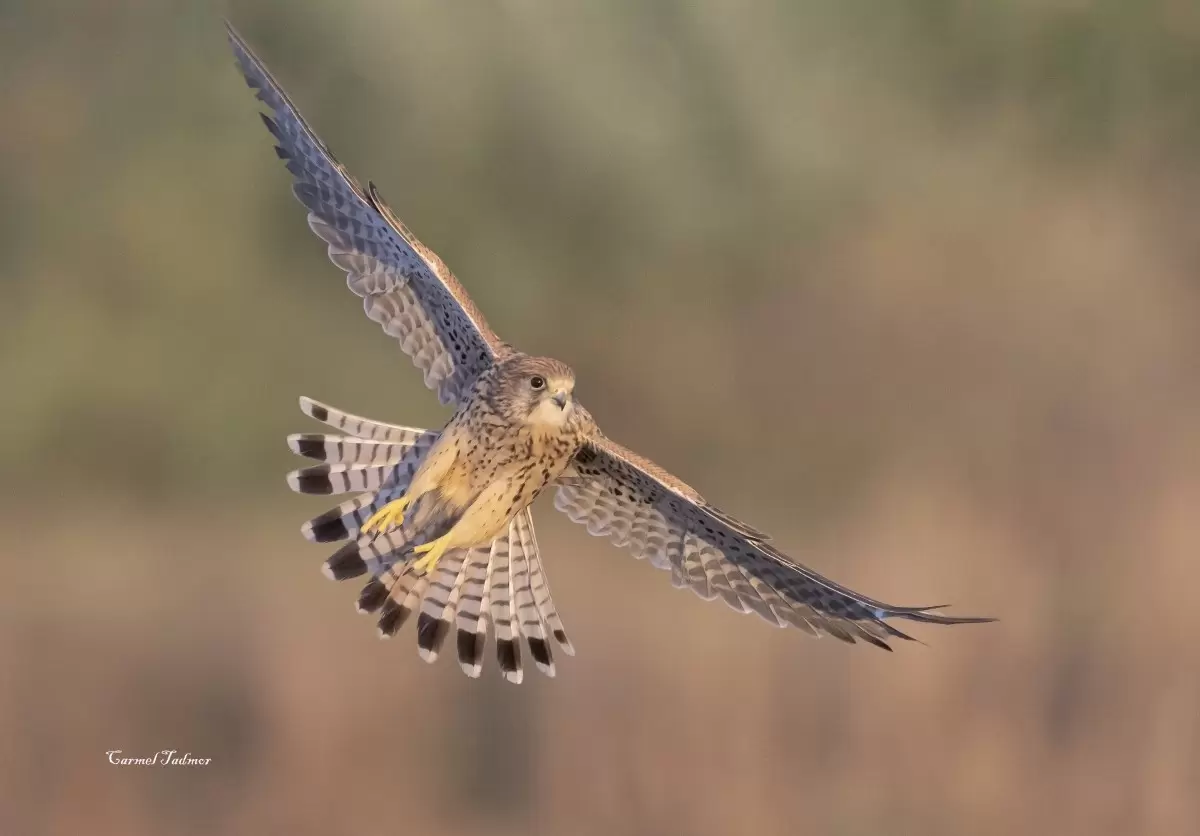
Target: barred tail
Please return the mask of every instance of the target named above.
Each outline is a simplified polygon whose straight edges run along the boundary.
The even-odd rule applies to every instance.
[[[365,492],[306,522],[301,527],[302,536],[313,542],[333,542],[355,537],[362,524],[378,509],[404,492],[416,471],[424,454],[438,438],[438,432],[373,421],[303,397],[299,404],[305,414],[347,433],[347,435],[293,434],[288,437],[289,448],[295,453],[325,463],[288,473],[288,484],[296,492],[314,494],[334,494],[361,491]]]
[[[305,538],[315,542],[347,541],[322,566],[327,577],[338,580],[369,575],[356,600],[357,611],[376,615],[379,637],[390,638],[417,612],[417,645],[421,657],[431,662],[437,658],[453,626],[456,633],[455,647],[460,666],[468,676],[480,676],[489,622],[495,635],[497,662],[504,677],[515,684],[523,680],[521,644],[523,635],[536,668],[551,677],[556,673],[548,633],[569,656],[575,654],[551,596],[528,508],[511,520],[507,532],[484,547],[446,552],[432,574],[413,573],[413,546],[445,533],[418,522],[423,516],[416,505],[404,525],[381,535],[360,535],[361,525],[374,513],[406,490],[424,455],[437,439],[437,432],[388,424],[350,414],[306,398],[300,399],[303,412],[346,434],[295,434],[287,437],[291,451],[321,463],[291,472],[287,480],[294,491],[312,494],[362,492],[301,526]]]

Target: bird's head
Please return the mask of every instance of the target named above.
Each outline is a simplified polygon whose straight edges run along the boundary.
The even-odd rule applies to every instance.
[[[512,410],[515,418],[526,423],[551,429],[562,427],[576,410],[573,396],[575,377],[573,370],[566,364],[552,358],[523,356],[517,356],[503,363],[497,370],[504,399]]]

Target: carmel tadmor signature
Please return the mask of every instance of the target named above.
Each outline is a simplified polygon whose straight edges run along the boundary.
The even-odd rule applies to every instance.
[[[190,752],[181,754],[176,750],[161,750],[148,757],[124,757],[123,750],[107,750],[107,758],[111,764],[125,766],[205,766],[211,764],[211,758],[194,757]]]

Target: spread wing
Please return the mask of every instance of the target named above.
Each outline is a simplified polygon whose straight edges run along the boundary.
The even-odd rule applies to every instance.
[[[366,314],[399,342],[402,349],[423,373],[426,385],[436,390],[442,403],[459,403],[474,379],[508,348],[490,328],[465,291],[440,258],[416,239],[388,208],[372,183],[364,188],[356,182],[311,129],[267,69],[228,23],[228,37],[245,80],[272,114],[261,116],[278,143],[276,151],[295,178],[293,193],[309,209],[309,226],[328,246],[329,258],[347,273],[348,287],[363,299]]]
[[[900,607],[876,601],[846,588],[791,560],[767,542],[768,537],[711,506],[694,490],[654,464],[600,435],[582,447],[558,483],[555,506],[574,521],[586,525],[590,534],[607,537],[659,568],[670,569],[675,586],[691,588],[707,601],[719,597],[739,612],[753,611],[776,626],[792,625],[815,635],[828,634],[853,644],[858,638],[888,650],[888,638],[911,638],[887,622],[895,618],[938,624],[985,622],[994,619],[944,616],[931,611],[939,607]]]

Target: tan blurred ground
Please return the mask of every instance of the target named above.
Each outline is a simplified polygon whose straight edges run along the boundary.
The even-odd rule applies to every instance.
[[[57,2],[0,9],[0,379],[3,389],[0,633],[0,834],[803,834],[1186,834],[1200,832],[1200,14],[1194,2],[950,2],[946,0],[647,3],[236,2]],[[665,578],[539,507],[538,525],[558,603],[580,654],[518,688],[418,660],[411,630],[387,644],[350,607],[356,591],[319,577],[323,549],[302,542],[296,527],[324,504],[286,495],[284,433],[306,428],[294,405],[301,393],[387,420],[434,426],[446,418],[397,349],[367,321],[307,229],[222,39],[221,15],[232,17],[350,169],[375,180],[404,219],[454,267],[503,337],[576,366],[581,397],[613,437],[646,452],[816,568],[881,599],[1002,617],[996,626],[930,630],[892,655],[777,630],[672,589]],[[113,747],[135,756],[170,747],[214,760],[207,768],[148,770],[107,765]]]

